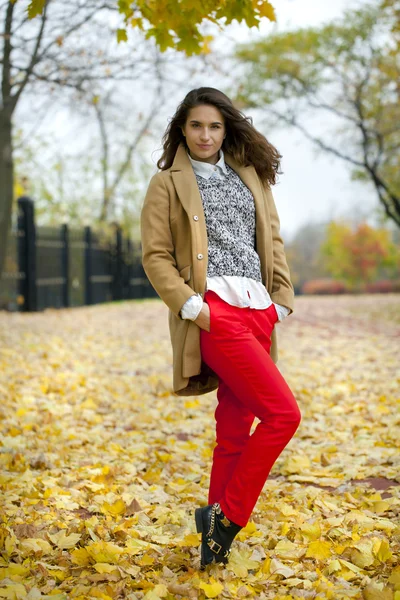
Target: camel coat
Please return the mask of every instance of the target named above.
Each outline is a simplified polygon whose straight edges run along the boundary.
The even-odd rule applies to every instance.
[[[205,295],[208,257],[208,239],[202,201],[195,175],[183,143],[180,144],[171,167],[154,175],[150,181],[141,212],[141,229],[142,263],[145,272],[152,286],[169,309],[168,318],[173,357],[173,394],[181,396],[200,395],[218,388],[218,375],[202,361],[200,346],[200,327],[193,321],[181,318],[179,312],[186,301],[195,293]],[[287,307],[293,313],[294,292],[286,259],[283,242],[279,232],[280,222],[270,188],[262,184],[253,166],[242,167],[230,155],[224,151],[225,162],[235,170],[254,196],[256,212],[256,249],[260,258],[262,280],[273,301]],[[274,327],[271,337],[271,356],[275,364],[278,359],[276,331]]]

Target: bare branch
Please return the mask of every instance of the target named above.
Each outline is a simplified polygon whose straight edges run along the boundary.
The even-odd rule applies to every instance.
[[[35,65],[40,59],[39,54],[39,50],[42,38],[44,33],[45,25],[47,17],[47,10],[50,0],[46,0],[44,7],[43,12],[41,19],[41,24],[32,56],[24,78],[17,92],[11,97],[12,101],[13,107],[15,107],[21,94],[27,83]]]

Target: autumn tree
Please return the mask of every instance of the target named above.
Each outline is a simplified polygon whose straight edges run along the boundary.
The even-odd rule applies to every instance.
[[[351,289],[362,289],[365,284],[374,281],[379,270],[386,269],[393,277],[398,273],[400,265],[400,248],[392,242],[390,230],[384,229],[374,229],[366,223],[359,224],[354,230],[345,223],[341,222],[332,222],[327,226],[326,237],[320,249],[321,254],[324,258],[325,265],[330,274],[335,278],[346,282]]]
[[[354,10],[348,10],[341,20],[318,27],[312,27],[269,35],[267,39],[239,46],[235,54],[245,69],[237,87],[237,101],[242,107],[257,108],[274,125],[297,128],[320,150],[339,158],[349,166],[353,178],[372,183],[387,218],[400,225],[400,64],[398,60],[400,33],[398,14],[398,0],[386,0]],[[327,126],[322,130],[320,117]]]
[[[3,25],[3,45],[0,57],[1,73],[0,118],[0,281],[3,269],[12,214],[14,177],[13,138],[14,114],[22,96],[33,90],[44,97],[58,89],[66,94],[70,90],[88,89],[96,80],[129,75],[132,80],[136,68],[146,59],[137,52],[126,52],[123,58],[116,52],[105,55],[103,50],[105,35],[98,30],[100,26],[113,30],[119,43],[127,39],[130,28],[142,30],[144,38],[155,40],[159,49],[173,48],[188,54],[207,52],[210,39],[201,35],[200,24],[205,19],[215,23],[222,29],[221,20],[225,19],[225,26],[234,20],[245,21],[249,26],[258,25],[263,16],[274,19],[273,9],[269,2],[248,0],[239,3],[234,0],[194,3],[190,0],[179,2],[179,10],[173,11],[165,0],[150,3],[144,0],[132,3],[127,0],[106,0],[100,4],[93,0],[86,2],[51,0],[33,0],[29,4],[12,0],[1,0],[0,5],[0,20]],[[98,24],[94,40],[90,32],[93,23]]]

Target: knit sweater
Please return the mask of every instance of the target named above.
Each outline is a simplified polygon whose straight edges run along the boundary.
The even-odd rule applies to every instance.
[[[201,161],[197,161],[188,156],[196,176],[202,198],[209,241],[206,290],[211,289],[231,305],[259,309],[265,309],[273,303],[269,294],[262,282],[259,257],[255,248],[255,209],[253,196],[234,170],[225,163],[223,150],[220,148],[220,157],[216,165]],[[203,300],[200,294],[190,296],[180,311],[182,318],[195,320],[202,308]],[[290,313],[288,308],[274,302],[280,322]],[[246,261],[242,259],[243,251],[247,257]]]
[[[252,194],[237,174],[230,166],[226,165],[227,169],[227,176],[223,179],[211,178],[207,180],[195,173],[202,199],[206,223],[208,240],[208,260],[207,277],[226,275],[233,276],[244,276],[262,282],[260,260],[255,248],[255,206]]]

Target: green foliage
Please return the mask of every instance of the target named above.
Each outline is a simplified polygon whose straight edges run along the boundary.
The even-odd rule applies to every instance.
[[[270,2],[266,0],[204,0],[182,0],[178,3],[174,0],[138,0],[134,3],[129,0],[117,0],[118,8],[124,22],[125,29],[119,28],[116,33],[118,42],[127,41],[129,28],[136,27],[144,31],[147,39],[153,38],[162,52],[170,48],[184,52],[187,56],[209,52],[209,37],[201,34],[200,27],[203,20],[215,23],[221,28],[221,19],[226,26],[234,21],[245,22],[248,27],[258,27],[262,18],[267,18],[272,21],[276,20],[274,9]],[[28,9],[28,17],[32,18],[42,13],[46,0],[31,0]]]

